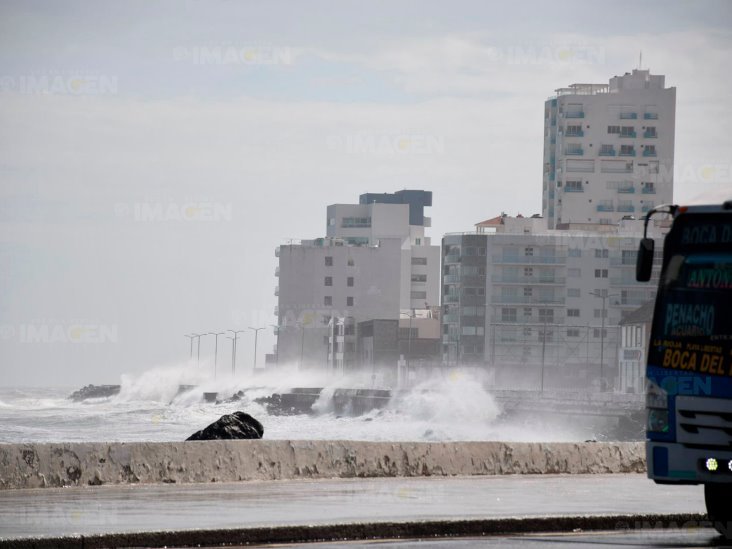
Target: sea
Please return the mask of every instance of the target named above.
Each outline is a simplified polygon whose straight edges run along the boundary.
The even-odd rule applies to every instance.
[[[340,416],[334,412],[331,399],[335,388],[376,388],[367,379],[325,378],[295,371],[265,375],[222,376],[215,379],[201,374],[201,369],[187,364],[155,368],[138,374],[124,375],[116,382],[122,386],[118,395],[75,402],[68,396],[81,387],[0,387],[0,443],[55,442],[75,442],[180,441],[224,415],[239,410],[249,413],[264,425],[264,439],[281,440],[443,441],[580,441],[597,438],[593,426],[555,418],[508,418],[483,381],[469,371],[451,370],[394,393],[387,406],[359,416]],[[310,414],[288,415],[271,414],[256,399],[287,391],[297,387],[325,387]],[[202,397],[202,392],[217,392],[220,399],[226,399],[239,391],[243,393],[241,400],[233,402],[206,403]],[[193,389],[179,393],[179,385],[196,385]]]

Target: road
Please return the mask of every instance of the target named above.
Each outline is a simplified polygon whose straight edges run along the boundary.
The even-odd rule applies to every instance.
[[[490,518],[582,515],[670,513],[704,513],[702,489],[694,486],[673,487],[656,485],[643,475],[610,475],[538,475],[475,477],[440,477],[277,481],[210,484],[105,486],[76,488],[0,491],[0,537],[5,538],[175,530],[240,528],[368,522],[483,519]]]

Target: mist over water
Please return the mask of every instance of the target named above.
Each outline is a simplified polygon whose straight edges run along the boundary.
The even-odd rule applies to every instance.
[[[225,414],[240,410],[250,413],[265,426],[264,439],[281,439],[397,441],[576,441],[593,437],[592,427],[578,425],[570,420],[505,419],[500,407],[475,371],[453,369],[441,373],[411,387],[395,391],[387,406],[356,417],[335,415],[332,398],[335,388],[372,388],[370,377],[333,378],[321,373],[299,372],[295,369],[251,375],[251,371],[237,376],[221,375],[214,379],[209,365],[186,364],[157,367],[138,375],[122,375],[120,393],[111,397],[74,402],[68,399],[69,389],[0,389],[0,442],[121,441],[180,441]],[[311,415],[278,416],[269,414],[255,399],[281,393],[297,387],[324,387]],[[219,399],[227,399],[239,390],[244,393],[239,402],[214,404],[203,402],[202,392],[217,392]],[[180,385],[196,387],[179,393]]]

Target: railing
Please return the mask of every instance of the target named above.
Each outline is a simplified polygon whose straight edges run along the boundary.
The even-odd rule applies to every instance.
[[[643,205],[641,208],[641,212],[644,213],[646,213],[650,211],[653,207],[654,206],[648,205]]]
[[[657,133],[654,131],[650,131],[646,130],[643,135],[644,138],[657,138]]]
[[[656,190],[654,187],[650,187],[644,186],[642,189],[642,194],[656,194]]]
[[[444,258],[446,263],[456,263],[460,261],[461,256],[458,254],[446,254]]]
[[[658,118],[658,114],[656,113],[644,113],[644,119],[649,120],[657,120]]]
[[[634,212],[636,208],[632,205],[618,205],[617,207],[617,211],[620,212]]]
[[[491,258],[493,263],[514,264],[564,264],[566,261],[566,255],[556,256],[509,256],[495,255]]]
[[[443,296],[443,298],[444,302],[449,304],[454,303],[459,303],[459,295],[453,294],[448,294]]]
[[[597,154],[600,156],[616,156],[616,151],[613,149],[609,150],[602,150]]]
[[[580,149],[567,149],[565,153],[567,155],[583,156],[583,151],[580,147]]]
[[[634,131],[632,132],[621,133],[619,136],[622,138],[636,138],[637,136],[636,132]]]
[[[565,277],[532,277],[510,276],[499,274],[493,274],[491,278],[492,281],[497,283],[533,285],[531,284],[555,284],[560,285],[564,284],[566,280]]]
[[[447,284],[452,284],[459,283],[461,279],[460,275],[451,274],[453,275],[444,275],[444,283]]]
[[[566,112],[564,116],[566,118],[583,118],[585,117],[585,113],[583,112]]]
[[[654,150],[644,149],[643,154],[644,157],[656,157],[657,155],[656,151]]]
[[[577,130],[575,131],[567,131],[565,134],[566,137],[584,137],[584,132],[581,130]]]
[[[567,192],[576,192],[580,193],[585,191],[584,190],[582,187],[569,187],[565,186],[564,191]]]
[[[635,189],[632,185],[628,187],[620,187],[617,189],[618,193],[625,194],[633,194],[635,193]]]
[[[615,210],[614,209],[613,205],[610,205],[600,204],[596,206],[596,210],[599,212],[612,212]]]
[[[621,112],[620,115],[620,119],[632,119],[634,120],[638,118],[638,116],[636,112]]]
[[[621,150],[619,154],[619,156],[630,156],[634,157],[636,156],[636,152],[633,148],[633,150],[627,150],[625,151]]]

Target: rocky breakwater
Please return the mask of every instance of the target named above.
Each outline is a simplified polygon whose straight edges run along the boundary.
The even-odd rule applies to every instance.
[[[205,428],[196,432],[189,437],[186,441],[221,440],[252,439],[262,439],[264,432],[264,428],[260,422],[247,413],[240,411],[233,412],[235,413],[225,415]]]
[[[77,402],[95,398],[106,398],[117,395],[120,391],[121,387],[120,385],[94,385],[90,384],[76,391],[69,396],[68,399]]]

